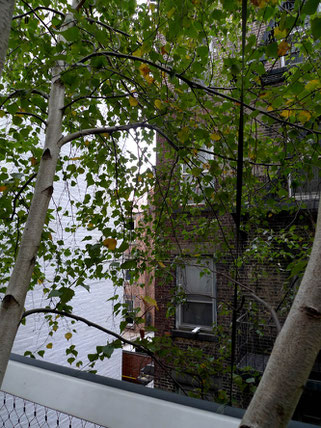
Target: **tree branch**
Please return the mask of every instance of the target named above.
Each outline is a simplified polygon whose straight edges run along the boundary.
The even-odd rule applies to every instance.
[[[21,115],[30,116],[35,118],[39,120],[46,126],[47,126],[47,122],[41,118],[41,117],[36,114],[28,112],[17,111],[15,114],[17,115]],[[10,114],[12,113],[6,112],[6,114]]]
[[[66,17],[64,16],[66,15],[61,12],[49,7],[38,6],[32,10],[23,14],[15,16],[12,18],[13,20],[22,18],[31,14],[38,10],[46,10],[52,12],[61,16],[62,17]]]
[[[10,218],[12,221],[15,214],[16,208],[16,204],[19,197],[23,191],[31,182],[37,175],[37,173],[33,173],[29,178],[23,185],[17,193],[14,198],[13,203],[13,210],[12,214]]]
[[[88,135],[95,135],[105,133],[111,134],[115,132],[124,131],[128,131],[132,129],[144,128],[152,130],[156,132],[168,141],[171,146],[178,152],[180,148],[160,129],[159,127],[146,122],[139,122],[126,125],[118,125],[112,127],[92,128],[81,130],[63,137],[58,141],[58,145],[61,147],[65,144],[78,138],[84,137]]]
[[[86,56],[79,61],[80,65],[85,62],[94,57],[101,56],[122,58],[140,62],[151,66],[157,69],[170,75],[176,77],[184,82],[191,88],[203,90],[209,94],[217,96],[221,98],[226,99],[234,103],[240,104],[240,100],[225,94],[220,93],[216,90],[189,79],[176,72],[171,68],[165,67],[150,60],[132,55],[109,51],[104,51],[100,52],[95,52]],[[281,124],[295,128],[304,131],[316,134],[321,135],[321,131],[314,130],[297,124],[288,122],[266,111],[259,108],[256,108],[248,104],[244,103],[242,105],[251,111],[254,111],[266,116]]]
[[[39,313],[43,313],[54,314],[73,319],[84,323],[89,326],[101,331],[114,337],[124,343],[128,344],[132,346],[136,349],[150,356],[170,377],[175,384],[187,395],[187,393],[179,382],[175,379],[167,368],[159,359],[155,357],[154,353],[144,346],[124,338],[123,336],[86,319],[86,318],[63,311],[47,308],[36,308],[23,312],[20,322],[25,318],[33,314]]]
[[[16,90],[7,96],[4,100],[0,105],[0,108],[10,99],[16,96],[20,96],[26,93],[27,92],[38,94],[47,99],[50,98],[47,96],[49,95],[44,92],[37,89],[33,89],[30,91],[22,89],[17,89],[19,90]],[[5,96],[4,94],[3,96]]]
[[[84,99],[106,99],[104,100],[110,99],[114,99],[128,97],[128,94],[119,94],[119,95],[101,96],[89,96],[91,95],[79,97],[71,101],[63,107],[63,110],[67,109],[69,107],[76,102],[80,101]]]
[[[121,30],[117,29],[114,28],[109,25],[95,19],[88,17],[87,16],[87,20],[90,22],[95,23],[102,26],[103,27],[109,30],[123,35],[127,37],[131,37],[130,34],[127,33]]]

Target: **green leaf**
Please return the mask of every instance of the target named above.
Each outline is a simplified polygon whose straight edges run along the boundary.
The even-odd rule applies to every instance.
[[[318,17],[311,20],[311,29],[312,35],[315,40],[320,39],[321,35],[321,17]]]
[[[316,12],[319,4],[319,0],[307,0],[304,4],[302,10],[302,12],[303,14],[312,15]]]
[[[98,360],[98,355],[96,354],[88,354],[88,358],[90,362],[92,362]]]
[[[120,265],[121,269],[132,269],[136,268],[136,264],[137,264],[135,260],[126,260],[125,262]]]
[[[67,41],[74,42],[78,40],[79,40],[79,30],[75,27],[73,26],[64,31],[60,33]]]
[[[278,46],[277,42],[273,42],[268,45],[267,44],[266,50],[265,50],[268,57],[273,57],[273,58],[277,57],[278,47]]]
[[[114,347],[111,345],[107,345],[102,348],[102,352],[105,357],[110,358],[114,351]]]

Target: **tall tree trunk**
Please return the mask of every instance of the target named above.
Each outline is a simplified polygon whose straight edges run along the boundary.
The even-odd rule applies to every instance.
[[[49,204],[53,190],[53,182],[60,150],[58,143],[62,130],[62,108],[64,104],[64,87],[60,80],[60,76],[61,68],[58,66],[53,69],[53,76],[49,100],[47,132],[46,133],[45,145],[40,164],[34,193],[25,229],[23,233],[17,258],[6,293],[1,305],[0,312],[0,388],[4,376],[11,350],[24,308],[25,300],[32,274]]]
[[[321,346],[321,199],[320,201],[315,236],[311,255],[298,292],[286,321],[276,341],[261,381],[241,423],[241,428],[279,428],[286,427],[294,412]]]
[[[11,24],[14,6],[14,0],[0,0],[0,41],[1,39],[0,46],[0,76],[1,78],[2,71],[4,66],[6,53],[7,50],[9,37],[11,28]]]

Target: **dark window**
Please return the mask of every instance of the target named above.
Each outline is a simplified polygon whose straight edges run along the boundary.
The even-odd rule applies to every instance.
[[[185,265],[177,267],[177,283],[180,290],[184,291],[185,297],[184,302],[179,305],[177,309],[177,327],[189,328],[202,327],[209,330],[216,321],[216,293],[214,267],[213,260],[207,259],[200,261],[196,259],[187,260]]]

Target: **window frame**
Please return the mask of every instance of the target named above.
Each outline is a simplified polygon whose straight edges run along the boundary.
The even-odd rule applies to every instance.
[[[127,295],[127,297],[125,294],[124,299],[124,304],[128,305],[127,306],[127,312],[130,313],[134,313],[135,305],[135,303],[134,298],[131,297]],[[134,317],[131,317],[127,314],[124,318],[127,324],[126,323],[126,328],[133,328],[135,324],[134,321]],[[131,318],[132,320],[132,322],[127,322],[127,318],[128,319]]]
[[[211,332],[217,321],[217,307],[216,302],[217,296],[216,283],[215,266],[213,257],[204,255],[206,256],[202,256],[202,261],[199,262],[200,259],[193,258],[185,259],[183,264],[176,267],[176,285],[179,292],[183,289],[186,295],[185,303],[178,303],[176,310],[176,320],[175,324],[177,329],[184,330],[194,330],[196,327],[205,332]],[[204,300],[202,300],[198,297],[193,299],[189,296],[201,296],[198,294],[189,292],[188,294],[186,288],[181,282],[183,268],[188,265],[194,264],[200,268],[205,260],[207,266],[203,265],[204,268],[208,268],[211,273],[211,293],[204,293]],[[211,304],[212,321],[211,325],[206,326],[204,325],[187,323],[183,321],[183,305],[186,303],[190,303]]]

